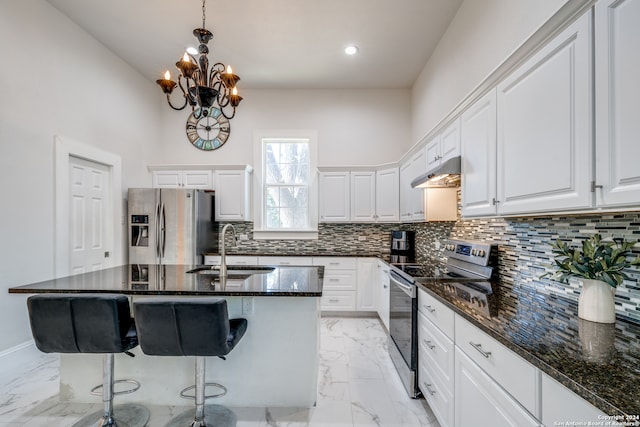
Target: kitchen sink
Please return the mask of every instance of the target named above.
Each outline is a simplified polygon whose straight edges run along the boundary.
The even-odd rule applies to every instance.
[[[251,275],[258,274],[267,274],[275,270],[275,267],[269,266],[253,266],[239,265],[235,266],[227,266],[227,277],[241,278],[241,276],[247,276],[243,278],[247,278]],[[218,276],[219,274],[219,268],[211,268],[211,266],[204,266],[202,267],[198,267],[186,272],[188,273]]]

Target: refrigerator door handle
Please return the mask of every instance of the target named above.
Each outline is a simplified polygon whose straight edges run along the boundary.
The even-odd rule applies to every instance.
[[[166,224],[165,207],[164,202],[161,207],[161,235],[160,254],[161,258],[164,258],[165,249],[166,231]]]
[[[156,259],[160,258],[160,226],[159,222],[160,216],[160,204],[156,202],[155,216],[154,220],[155,230],[155,247]]]

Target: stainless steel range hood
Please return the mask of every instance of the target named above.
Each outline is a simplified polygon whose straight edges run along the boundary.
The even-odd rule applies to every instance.
[[[461,156],[457,156],[447,160],[439,166],[430,170],[414,179],[411,183],[412,188],[446,187],[457,187],[460,185],[461,163]]]

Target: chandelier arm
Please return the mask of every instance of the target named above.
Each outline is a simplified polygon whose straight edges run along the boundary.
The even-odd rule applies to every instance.
[[[221,107],[220,110],[222,114],[226,119],[231,120],[235,115],[236,111],[236,107],[232,107],[233,109],[233,111],[231,115],[227,115],[227,113],[225,112],[223,107]]]
[[[185,96],[184,100],[184,104],[180,107],[177,107],[173,105],[170,98],[170,94],[167,94],[166,97],[167,97],[167,101],[170,107],[175,110],[179,111],[184,109],[186,107],[187,103],[187,99]]]
[[[209,79],[209,86],[213,87],[215,81],[221,81],[220,76],[223,71],[224,73],[226,66],[222,63],[218,62],[211,67]]]

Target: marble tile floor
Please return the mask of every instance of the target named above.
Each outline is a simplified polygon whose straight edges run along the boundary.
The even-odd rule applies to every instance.
[[[366,426],[411,427],[416,426],[439,427],[432,412],[423,399],[414,400],[407,396],[386,351],[386,335],[379,321],[375,319],[327,317],[321,319],[321,335],[318,400],[315,408],[231,408],[237,416],[237,427],[256,427],[260,426],[277,427],[356,427]],[[0,427],[63,427],[70,426],[87,413],[101,409],[101,404],[78,404],[59,402],[58,396],[59,374],[58,370],[59,360],[56,355],[43,354],[39,363],[24,370],[0,377]],[[171,406],[147,405],[152,413],[148,427],[161,427],[174,416],[193,406]],[[126,396],[116,398],[116,404],[125,402]]]

